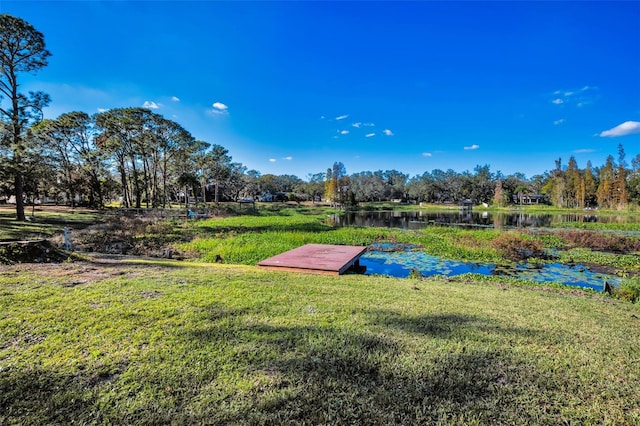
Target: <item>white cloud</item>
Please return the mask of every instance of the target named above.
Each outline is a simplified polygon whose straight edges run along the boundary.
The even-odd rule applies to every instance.
[[[577,150],[572,151],[577,154],[590,153],[592,153],[596,151],[593,149],[579,149]]]
[[[288,157],[284,157],[283,160],[285,160],[289,161],[293,160],[293,157],[291,156],[286,156]]]
[[[554,99],[550,102],[556,105],[576,105],[577,107],[581,107],[594,103],[594,95],[598,88],[595,86],[588,86],[586,85],[579,89],[561,90],[556,90],[553,94]]]
[[[565,122],[565,119],[558,119],[553,122],[554,125],[559,125]]]
[[[214,102],[212,105],[214,109],[216,109],[222,111],[226,111],[228,108],[228,106],[223,103],[219,102]]]
[[[422,155],[424,157],[428,157],[426,158],[432,157],[432,153],[428,152],[423,152]]]
[[[364,136],[368,138],[371,137],[372,137],[376,135],[376,133],[369,133]]]
[[[611,129],[601,132],[599,136],[602,137],[616,137],[623,136],[640,133],[640,122],[636,121],[627,121]]]
[[[339,134],[346,135],[350,133],[349,130],[343,130],[339,132],[341,133]]]
[[[180,102],[180,98],[179,98],[176,96],[172,96],[171,99],[171,101],[176,102]]]
[[[335,118],[335,120],[342,120],[348,118],[349,116],[347,113],[346,115],[342,115]]]
[[[106,112],[108,110],[105,108],[97,108],[97,111],[100,113]]]
[[[386,136],[392,136],[395,134],[389,129],[384,129],[383,132]]]
[[[324,117],[326,116],[322,115],[321,114],[320,119],[324,120],[326,118]]]
[[[475,150],[480,148],[480,146],[476,144],[474,144],[470,146],[466,146],[465,145],[464,150]]]
[[[228,111],[228,107],[226,104],[217,101],[212,104],[213,109],[209,111],[214,114],[221,115],[225,115],[229,113]]]
[[[352,126],[356,128],[367,127],[371,127],[375,126],[375,124],[370,122],[357,122],[352,124]]]
[[[275,163],[277,160],[273,158],[270,158],[268,161],[272,163]]]
[[[145,101],[143,105],[142,106],[143,108],[154,109],[159,109],[160,107],[160,105],[152,101]]]

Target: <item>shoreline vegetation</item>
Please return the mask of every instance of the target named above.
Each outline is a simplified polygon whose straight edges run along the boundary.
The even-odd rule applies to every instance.
[[[334,228],[323,220],[336,211],[323,206],[273,203],[249,209],[233,204],[219,206],[215,215],[195,219],[128,217],[107,212],[36,209],[34,222],[12,225],[8,209],[0,208],[0,240],[19,239],[19,235],[39,235],[60,244],[60,229],[69,226],[78,259],[55,264],[18,263],[0,266],[0,385],[0,424],[46,424],[76,423],[121,424],[549,424],[636,424],[640,422],[640,304],[629,302],[639,286],[638,237],[621,236],[618,231],[561,229],[537,234],[522,230],[470,230],[436,227],[415,231],[377,228]],[[254,264],[271,254],[310,242],[363,245],[379,242],[418,244],[421,249],[447,258],[510,263],[508,249],[524,244],[533,249],[558,249],[561,262],[586,261],[616,270],[637,286],[618,296],[573,288],[535,285],[507,278],[470,275],[451,277],[315,276],[259,270]],[[115,241],[127,254],[83,253],[79,248],[113,247]],[[215,263],[214,255],[221,255],[224,263]]]
[[[206,263],[224,262],[234,264],[255,265],[262,260],[309,243],[369,246],[380,243],[414,246],[416,250],[448,260],[494,264],[500,268],[512,268],[516,262],[526,262],[533,265],[548,262],[585,265],[592,270],[620,276],[623,289],[616,294],[632,301],[640,298],[640,248],[640,223],[561,223],[557,226],[535,229],[524,228],[466,229],[454,226],[431,226],[418,230],[371,227],[335,227],[325,220],[331,215],[342,212],[326,205],[306,203],[257,203],[248,208],[236,203],[221,203],[190,207],[196,214],[189,216],[184,208],[166,209],[112,209],[101,211],[44,206],[33,209],[36,215],[28,225],[11,221],[9,209],[0,208],[0,221],[4,222],[5,235],[0,234],[0,239],[6,239],[7,233],[18,230],[37,239],[50,238],[59,247],[66,247],[67,241],[75,253],[95,252],[163,258],[188,259]],[[435,205],[403,205],[395,203],[371,203],[362,206],[361,211],[375,212],[390,211],[460,211],[456,205],[444,210]],[[529,206],[510,211],[514,214],[580,214],[575,210],[558,209],[553,207]],[[474,280],[522,281],[514,278],[473,275]],[[0,248],[0,262],[12,264],[11,253]],[[66,242],[59,230],[66,226],[70,237]],[[603,214],[625,218],[620,212],[607,211]],[[96,225],[88,226],[94,220]]]

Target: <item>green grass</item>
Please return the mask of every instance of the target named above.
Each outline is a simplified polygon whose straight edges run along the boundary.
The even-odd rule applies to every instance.
[[[275,211],[258,210],[251,216],[235,216],[183,223],[182,232],[194,235],[193,240],[178,245],[179,249],[189,253],[205,262],[213,262],[218,254],[228,263],[254,265],[264,259],[308,243],[359,245],[364,246],[382,242],[410,244],[429,254],[452,260],[489,263],[506,266],[512,265],[513,261],[509,259],[491,243],[505,233],[499,230],[468,230],[451,227],[429,227],[419,230],[405,230],[385,228],[361,228],[351,227],[337,228],[325,224],[326,212],[317,209],[311,210],[285,208]],[[558,261],[585,263],[613,268],[622,274],[639,274],[638,254],[615,254],[600,252],[581,247],[563,251],[567,243],[562,237],[554,233],[535,233],[514,230],[509,232],[527,239],[540,240],[544,248],[558,253]]]
[[[416,245],[426,252],[453,259],[476,261],[504,261],[497,252],[487,244],[501,232],[488,230],[476,231],[438,227],[432,227],[417,231],[405,231],[397,229],[377,228],[333,227],[325,224],[326,213],[322,212],[291,209],[279,210],[277,216],[272,212],[259,211],[255,215],[218,218],[188,223],[184,225],[185,232],[192,233],[196,236],[192,241],[180,245],[180,249],[189,252],[194,252],[202,261],[213,262],[217,254],[230,263],[254,265],[261,260],[308,243],[357,245],[364,246],[379,242],[393,242]]]
[[[29,217],[33,217],[32,222],[17,222],[16,217],[15,206],[7,205],[2,205],[0,208],[0,241],[38,239],[47,238],[61,231],[66,227],[73,228],[82,228],[94,223],[100,218],[101,214],[96,211],[91,211],[84,209],[73,210],[67,209],[56,211],[46,208],[36,207],[35,212],[32,211],[31,207],[25,208],[25,214]]]
[[[582,290],[525,284],[515,279],[466,275],[451,279],[400,279],[352,275],[330,277],[280,273],[244,266],[309,242],[364,245],[380,242],[412,243],[429,253],[451,259],[504,263],[503,256],[490,245],[502,232],[433,227],[418,231],[375,228],[334,228],[323,223],[329,209],[311,206],[270,205],[229,217],[195,221],[173,220],[168,224],[141,225],[140,244],[174,233],[181,250],[196,253],[199,262],[64,263],[57,265],[17,265],[0,268],[0,424],[541,424],[640,424],[640,305]],[[579,248],[559,253],[563,261],[587,262],[638,272],[637,255],[612,255]],[[565,243],[558,234],[526,235],[541,240],[548,249],[561,249]],[[627,299],[638,298],[638,279],[631,277],[623,281]],[[219,253],[229,265],[207,265]],[[51,218],[52,230],[56,220],[67,222],[69,217]],[[224,211],[235,215],[234,205]]]
[[[13,266],[0,271],[0,424],[434,424],[637,424],[640,420],[640,306],[581,292],[547,291],[511,286],[435,280],[409,280],[356,276],[329,277],[276,273],[245,266],[204,266],[164,261],[150,264],[62,264],[36,268]]]
[[[618,269],[632,273],[640,273],[640,267],[639,256],[636,254],[617,254],[594,251],[582,248],[574,248],[574,249],[563,251],[559,253],[559,260],[563,263],[569,263],[573,262],[585,264],[590,264],[606,266]]]
[[[626,233],[624,232],[636,233],[640,233],[640,222],[623,222],[619,223],[615,222],[610,223],[598,222],[568,222],[551,225],[555,228],[572,229],[597,230],[614,231],[618,233]]]

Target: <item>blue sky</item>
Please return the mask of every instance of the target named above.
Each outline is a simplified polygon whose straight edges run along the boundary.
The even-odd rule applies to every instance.
[[[91,114],[114,107],[145,106],[181,124],[198,139],[226,146],[234,160],[263,173],[306,175],[326,171],[336,160],[344,163],[348,173],[395,169],[413,176],[434,169],[473,170],[476,165],[490,164],[492,172],[523,173],[528,177],[553,169],[555,159],[575,156],[581,168],[589,160],[598,167],[623,144],[629,160],[640,153],[640,1],[630,2],[367,2],[51,1],[0,1],[0,12],[23,18],[41,31],[52,54],[47,68],[22,80],[24,90],[44,90],[53,100],[45,115],[48,119],[77,109]]]

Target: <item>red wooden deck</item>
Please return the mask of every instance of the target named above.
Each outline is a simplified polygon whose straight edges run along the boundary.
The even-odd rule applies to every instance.
[[[264,260],[258,263],[259,267],[265,269],[320,274],[341,275],[352,266],[357,265],[360,257],[366,251],[367,247],[357,246],[331,245],[314,244],[308,244]]]

